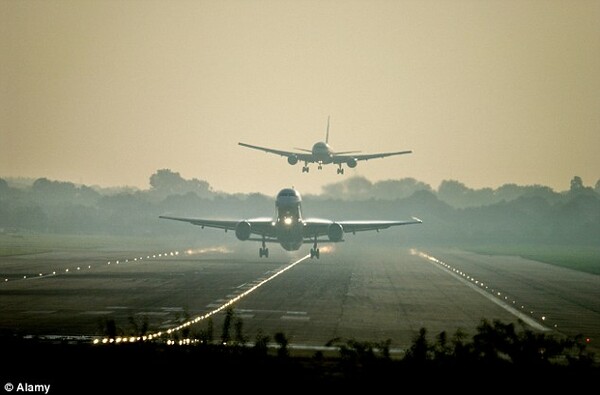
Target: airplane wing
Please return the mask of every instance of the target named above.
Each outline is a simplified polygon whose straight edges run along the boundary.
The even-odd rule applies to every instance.
[[[413,216],[412,220],[394,221],[341,221],[337,222],[343,227],[344,233],[355,233],[361,231],[365,231],[385,229],[395,226],[414,224],[419,224],[423,222],[419,219]]]
[[[406,151],[393,152],[381,153],[370,154],[352,155],[334,155],[333,162],[337,164],[342,163],[346,163],[348,160],[353,159],[357,161],[367,160],[371,159],[388,157],[391,156],[407,154],[412,153],[411,149]]]
[[[376,230],[377,231],[395,226],[414,224],[419,224],[423,222],[414,216],[411,220],[395,221],[335,221],[320,219],[309,219],[305,220],[304,237],[310,238],[311,237],[328,235],[330,225],[335,224],[341,225],[344,233],[353,233],[364,231]]]
[[[176,217],[168,216],[159,216],[159,218],[185,222],[187,222],[197,226],[221,229],[226,231],[231,230],[235,231],[237,225],[242,221],[248,222],[251,226],[251,233],[254,234],[263,235],[269,237],[276,237],[272,223],[272,218],[258,218],[252,219],[230,220],[203,219],[197,218]]]
[[[247,144],[239,142],[238,144],[241,146],[266,152],[286,157],[294,157],[301,161],[309,162],[313,162],[313,158],[312,153],[307,153],[288,151],[279,150]],[[312,152],[307,150],[305,151]]]

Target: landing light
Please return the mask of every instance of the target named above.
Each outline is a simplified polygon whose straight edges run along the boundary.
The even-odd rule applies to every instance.
[[[330,245],[326,245],[328,246],[324,246],[320,247],[320,252],[323,253],[329,253],[333,251],[334,251],[334,246]]]
[[[291,217],[285,217],[284,220],[284,224],[287,225],[291,225],[293,220],[292,219]]]

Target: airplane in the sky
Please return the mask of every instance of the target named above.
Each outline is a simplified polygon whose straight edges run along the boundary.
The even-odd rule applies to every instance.
[[[296,251],[305,243],[314,243],[310,251],[311,258],[320,256],[318,242],[343,242],[344,233],[354,233],[364,231],[385,229],[394,226],[423,223],[420,219],[414,217],[410,220],[397,221],[391,220],[364,221],[336,221],[325,219],[303,218],[301,207],[301,195],[294,189],[286,188],[279,192],[276,199],[276,217],[233,220],[223,220],[160,216],[159,218],[188,222],[194,225],[234,231],[237,238],[243,241],[248,240],[261,241],[263,246],[259,248],[259,257],[268,257],[270,251],[266,246],[266,242],[278,242],[286,251]]]
[[[317,163],[319,171],[323,164],[338,164],[337,174],[344,174],[344,170],[341,165],[345,164],[351,168],[355,168],[358,161],[365,161],[370,159],[381,158],[412,153],[412,150],[393,152],[366,154],[357,154],[361,151],[354,151],[334,152],[328,144],[329,132],[329,119],[328,117],[326,137],[325,142],[316,142],[311,149],[295,148],[303,152],[298,152],[279,150],[252,145],[241,142],[237,143],[241,146],[287,157],[287,160],[290,165],[295,165],[300,161],[305,162],[301,172],[309,172],[308,163]]]

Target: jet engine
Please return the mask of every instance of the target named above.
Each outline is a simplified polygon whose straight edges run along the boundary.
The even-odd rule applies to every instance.
[[[357,165],[357,160],[355,158],[351,158],[347,160],[347,166],[350,168],[355,168]]]
[[[344,231],[342,225],[341,225],[337,223],[332,223],[328,228],[328,237],[330,241],[334,242],[338,242],[342,240],[343,238]]]
[[[240,221],[236,226],[235,233],[237,238],[242,241],[247,240],[250,238],[251,232],[251,225],[249,222],[245,221]]]
[[[295,155],[291,155],[290,157],[289,155],[287,160],[290,165],[294,165],[298,163],[298,157]]]

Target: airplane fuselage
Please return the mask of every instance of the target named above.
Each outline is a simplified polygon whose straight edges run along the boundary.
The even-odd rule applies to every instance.
[[[301,212],[301,198],[298,192],[293,189],[284,189],[279,192],[276,201],[276,217],[274,224],[276,230],[277,240],[284,249],[288,251],[295,251],[302,247],[304,235],[304,225]]]
[[[315,162],[322,164],[327,164],[332,163],[333,159],[333,152],[328,144],[324,142],[318,142],[313,145],[312,150],[312,154]]]

